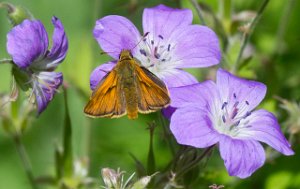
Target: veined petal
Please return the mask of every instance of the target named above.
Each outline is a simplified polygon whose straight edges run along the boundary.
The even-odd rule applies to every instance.
[[[207,81],[187,86],[178,87],[169,89],[171,98],[171,106],[177,108],[189,106],[193,106],[206,108],[210,108],[211,105],[213,105],[213,99],[218,97],[217,91],[215,83],[209,80]]]
[[[24,20],[21,24],[14,27],[7,35],[7,49],[9,54],[11,55],[14,62],[17,66],[21,68],[25,68],[29,66],[33,62],[38,60],[44,57],[47,51],[48,47],[48,38],[47,33],[43,25],[40,21],[36,20],[33,21],[29,20]]]
[[[52,62],[49,63],[47,67],[56,67],[58,63],[60,63],[66,56],[66,55],[68,48],[68,40],[63,26],[61,22],[56,16],[52,17],[52,22],[54,26],[54,30],[52,38],[53,40],[53,44],[51,49],[48,55],[47,54],[47,59],[51,60]]]
[[[133,24],[133,23],[126,18],[121,16],[111,15],[112,16],[107,16],[100,19],[96,21],[95,27],[93,31],[94,36],[97,41],[102,49],[104,51],[114,58],[118,60],[121,50],[126,49],[133,50],[137,49],[133,49],[138,43],[141,38],[140,34],[136,27]]]
[[[243,139],[248,139],[257,140],[265,143],[269,145],[276,150],[284,154],[285,155],[293,155],[294,153],[292,149],[291,150],[291,146],[283,134],[280,129],[280,127],[275,116],[271,113],[265,110],[261,109],[253,112],[251,114],[245,121],[248,124],[243,127],[240,128],[237,137]],[[243,124],[242,122],[239,124]]]
[[[264,150],[262,146],[259,142],[252,140],[243,140],[233,139],[227,136],[223,135],[220,140],[219,144],[220,152],[221,156],[224,161],[227,170],[230,176],[236,176],[240,178],[245,178],[251,176],[253,172],[254,172],[264,164],[265,160],[265,154]]]
[[[254,81],[244,79],[237,77],[226,71],[220,68],[217,73],[217,81],[216,81],[220,94],[222,98],[222,102],[226,102],[230,105],[233,106],[238,102],[239,113],[237,117],[251,111],[252,110],[260,103],[265,96],[266,92],[266,86],[262,83]]]
[[[45,58],[40,61],[37,61],[32,64],[33,67],[38,70],[51,70],[55,69],[58,65],[58,64],[62,62],[66,56],[66,55],[68,48],[68,40],[64,30],[64,28],[60,20],[56,17],[52,17],[52,22],[54,26],[54,30],[52,38],[53,42],[52,48]]]
[[[43,111],[44,111],[47,106],[52,99],[57,90],[58,87],[62,84],[63,80],[63,76],[61,72],[58,73],[54,72],[40,72],[36,74],[33,74],[32,78],[33,86],[33,92],[35,96],[36,102],[38,108],[38,112],[39,114]]]
[[[192,24],[193,14],[192,16],[192,11],[188,9],[175,9],[162,5],[158,5],[158,6],[151,8],[145,8],[143,14],[143,29],[144,33],[150,32],[149,33],[149,37],[153,40],[157,41],[156,39],[161,38],[159,37],[168,38],[174,30],[181,26],[184,26]]]
[[[168,88],[184,86],[193,84],[198,83],[197,79],[194,76],[187,72],[183,70],[177,69],[173,69],[171,70],[166,70],[162,72],[156,72],[152,70],[153,73],[154,73],[164,81]],[[151,69],[149,69],[150,70],[151,72]]]
[[[110,62],[103,64],[94,69],[92,73],[91,72],[90,81],[90,86],[91,90],[94,90],[102,79],[108,74],[106,73],[108,73],[115,67],[116,63],[117,62]]]
[[[218,64],[221,59],[221,53],[218,38],[214,32],[209,28],[205,26],[195,25],[190,25],[188,26],[181,27],[173,31],[170,37],[169,42],[171,47],[172,57],[172,61],[168,62],[171,67],[181,68],[198,67],[206,67]]]
[[[183,107],[185,108],[180,108],[175,111],[171,118],[170,127],[171,131],[179,144],[187,145],[195,147],[202,148],[208,147],[218,142],[220,137],[220,135],[212,128],[211,121],[206,111],[204,111],[196,107]]]

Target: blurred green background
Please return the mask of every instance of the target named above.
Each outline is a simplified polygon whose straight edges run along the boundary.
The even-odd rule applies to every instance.
[[[92,32],[95,21],[105,15],[122,15],[133,21],[139,29],[141,29],[142,19],[142,12],[145,7],[151,7],[161,3],[174,7],[193,8],[189,0],[153,0],[149,1],[143,0],[35,0],[11,0],[10,3],[26,7],[35,17],[43,22],[51,39],[53,28],[50,18],[54,15],[61,19],[66,31],[69,41],[69,50],[66,60],[58,67],[64,74],[65,81],[69,84],[69,103],[73,132],[73,142],[75,158],[90,157],[89,175],[100,180],[100,169],[104,167],[119,168],[127,171],[128,175],[135,171],[135,165],[129,153],[134,154],[141,162],[146,163],[149,143],[149,132],[147,128],[147,123],[158,118],[158,114],[140,115],[138,120],[131,121],[125,117],[118,119],[89,119],[84,116],[83,109],[90,93],[89,86],[89,75],[92,69],[110,59],[109,57],[100,54],[101,50],[93,37]],[[238,72],[239,75],[257,80],[265,83],[268,87],[267,97],[261,106],[278,115],[280,122],[284,124],[289,115],[279,107],[279,101],[274,99],[274,95],[280,96],[286,99],[300,101],[300,21],[300,2],[296,0],[292,1],[273,1],[269,3],[250,40],[252,56],[247,65]],[[271,189],[300,188],[299,139],[295,138],[293,148],[296,152],[296,156],[288,157],[281,156],[273,161],[268,162],[251,177],[243,180],[228,176],[218,150],[214,150],[213,154],[206,166],[201,168],[201,172],[195,188],[206,188],[213,183],[222,184],[227,188],[262,188]],[[64,114],[64,101],[62,92],[57,94],[44,113],[36,119],[23,137],[36,176],[41,175],[54,174],[54,149],[57,142],[61,143]],[[221,64],[222,67],[229,67],[234,62],[240,47],[241,33],[236,29],[244,23],[231,24],[235,15],[245,10],[257,11],[262,2],[254,0],[243,1],[239,0],[231,0],[231,13],[226,16],[227,9],[221,6],[226,0],[199,0],[199,2],[210,7],[223,24],[225,32],[229,38],[229,47],[225,51],[228,64]],[[31,189],[11,138],[0,128],[0,189]],[[158,169],[165,165],[172,156],[166,142],[162,137],[162,128],[157,128],[155,132],[155,155]],[[10,57],[6,52],[6,35],[11,26],[6,17],[6,10],[0,9],[0,59]],[[10,92],[10,65],[0,65],[0,93],[6,93]],[[189,70],[198,77],[199,81],[214,74],[214,69],[206,68]],[[220,28],[214,24],[211,15],[204,14],[207,24],[220,34]],[[194,22],[199,24],[200,20],[194,10]],[[285,11],[291,2],[291,10]],[[284,12],[290,13],[285,20]],[[221,10],[225,11],[224,16],[220,15]]]

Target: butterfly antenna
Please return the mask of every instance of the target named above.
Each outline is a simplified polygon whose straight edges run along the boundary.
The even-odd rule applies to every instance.
[[[101,50],[100,55],[107,55],[109,53],[119,53],[116,51],[112,51],[108,52],[104,51],[102,51]]]
[[[142,41],[148,36],[149,32],[146,32],[141,38],[140,40],[131,50],[135,49],[140,43]]]

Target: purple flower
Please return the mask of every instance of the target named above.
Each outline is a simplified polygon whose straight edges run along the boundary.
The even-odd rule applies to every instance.
[[[166,83],[168,87],[174,87],[197,83],[197,80],[190,74],[182,70],[182,68],[202,67],[206,67],[218,64],[221,58],[218,39],[214,32],[207,27],[198,25],[192,25],[192,11],[187,9],[173,9],[162,5],[151,8],[146,8],[143,13],[143,28],[144,34],[142,37],[134,24],[124,17],[113,15],[104,17],[98,20],[94,29],[94,36],[103,50],[116,60],[102,65],[95,69],[91,75],[90,83],[92,91],[106,74],[114,67],[122,49],[129,49],[134,57],[145,67],[162,79]]]
[[[41,21],[37,20],[24,20],[21,24],[14,27],[7,35],[7,48],[8,52],[12,57],[13,61],[18,69],[16,69],[15,75],[16,79],[21,86],[25,86],[32,89],[31,95],[34,95],[36,100],[38,111],[40,113],[44,110],[52,99],[58,88],[62,83],[63,79],[63,76],[61,72],[54,72],[55,68],[64,60],[68,47],[68,43],[64,28],[61,22],[58,18],[54,17],[51,19],[54,26],[52,49],[48,50],[49,43],[47,33]]]
[[[230,175],[242,178],[248,177],[255,171],[263,165],[265,160],[265,155],[263,147],[259,142],[263,142],[285,155],[293,155],[294,153],[282,132],[275,116],[271,113],[263,109],[257,110],[253,110],[262,100],[266,93],[266,87],[264,84],[239,78],[219,68],[217,75],[216,83],[209,81],[184,87],[172,88],[170,90],[172,101],[172,106],[178,108],[172,116],[170,127],[178,143],[199,148],[205,148],[218,143],[221,156]]]

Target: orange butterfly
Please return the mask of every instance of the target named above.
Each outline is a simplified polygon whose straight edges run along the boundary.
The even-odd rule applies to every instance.
[[[170,104],[170,99],[168,90],[163,82],[159,78],[144,67],[140,66],[133,57],[130,50],[122,50],[120,56],[119,60],[114,68],[102,79],[93,93],[84,110],[87,115],[91,117],[104,117],[117,118],[127,114],[129,119],[136,119],[138,116],[138,112],[143,113],[150,113],[166,107]]]

